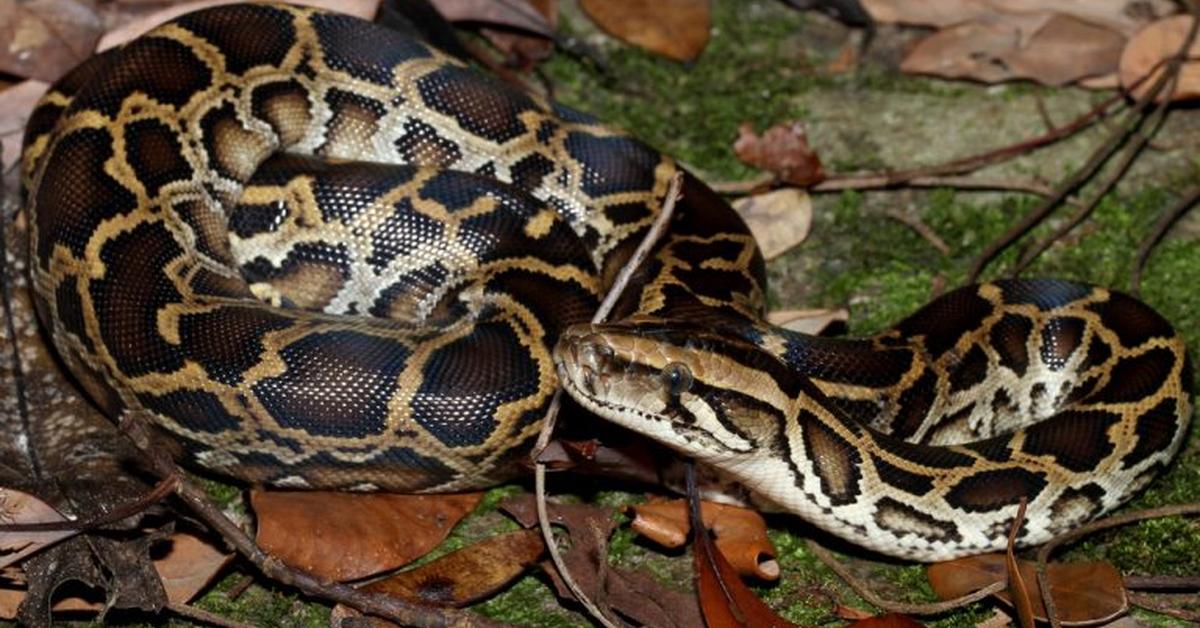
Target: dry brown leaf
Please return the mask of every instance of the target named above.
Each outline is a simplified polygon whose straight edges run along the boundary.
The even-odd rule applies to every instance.
[[[0,43],[0,70],[20,77],[54,81],[91,54],[95,43],[102,33],[103,23],[89,3],[72,0],[0,0]]]
[[[0,165],[0,172],[5,172],[19,163],[25,125],[38,100],[49,86],[47,82],[31,79],[9,87],[0,91]]]
[[[104,34],[96,44],[96,51],[102,51],[120,45],[135,38],[161,24],[182,15],[205,8],[240,2],[245,0],[194,0],[171,5],[132,21],[123,24]],[[369,20],[373,18],[381,0],[288,0],[292,4],[314,7],[351,15]]]
[[[777,580],[780,574],[775,548],[767,536],[765,522],[760,514],[755,510],[710,502],[701,502],[701,515],[706,527],[713,532],[715,544],[739,576],[750,576],[769,581]],[[684,499],[658,499],[626,508],[626,512],[633,516],[630,526],[637,533],[665,547],[676,548],[685,545],[690,531],[687,503]]]
[[[494,25],[521,30],[540,35],[545,38],[554,38],[554,27],[540,7],[536,7],[527,0],[431,0],[431,3],[446,20],[453,22],[471,22]]]
[[[482,497],[482,493],[439,495],[403,495],[383,493],[369,494],[309,491],[272,491],[252,490],[250,499],[258,521],[257,541],[267,551],[290,565],[331,580],[353,580],[403,566],[437,546],[461,518],[472,511]]]
[[[1132,34],[1153,19],[1174,13],[1178,9],[1171,0],[860,0],[863,7],[877,23],[894,23],[940,27],[946,27],[975,19],[981,16],[1002,13],[1022,13],[1047,12],[1073,16],[1091,23],[1104,26],[1126,35]]]
[[[1090,624],[1114,618],[1127,610],[1128,604],[1121,575],[1111,564],[1104,562],[1075,562],[1071,563],[1049,563],[1046,574],[1059,618],[1066,625]],[[926,573],[934,591],[941,599],[951,599],[977,590],[1006,578],[1005,556],[1001,554],[983,554],[930,565]],[[1035,617],[1040,621],[1047,621],[1039,587],[1030,585],[1028,591]],[[1036,583],[1036,566],[1035,562],[1020,560],[1019,564],[1021,576],[1028,583]],[[996,595],[1011,606],[1012,597],[1005,591]]]
[[[1114,30],[1068,15],[1045,12],[1031,13],[1001,13],[987,14],[942,30],[922,40],[901,63],[901,71],[952,78],[966,78],[991,83],[1017,79],[1027,79],[1050,85],[1062,85],[1088,77],[1108,74],[1116,69],[1126,37]]]
[[[541,557],[545,550],[540,531],[529,529],[497,535],[451,553],[419,567],[395,575],[363,587],[369,591],[389,594],[417,603],[427,605],[459,607],[490,596],[518,577]]]
[[[1129,41],[1120,58],[1119,73],[1121,84],[1128,90],[1132,85],[1138,84],[1132,93],[1136,97],[1140,97],[1155,83],[1165,68],[1160,67],[1153,76],[1138,83],[1143,77],[1164,60],[1176,54],[1182,46],[1193,19],[1186,15],[1177,15],[1157,21],[1140,31]],[[1200,98],[1200,61],[1188,61],[1181,66],[1175,89],[1169,100],[1180,101]],[[1188,54],[1189,58],[1200,57],[1200,36],[1192,44]],[[1160,103],[1168,97],[1164,89],[1157,98]]]
[[[806,191],[795,188],[783,188],[777,190],[738,199],[733,203],[733,207],[746,223],[767,260],[772,259],[803,242],[810,233],[812,222],[812,200]]]
[[[819,182],[824,178],[822,166],[818,155],[810,148],[803,123],[795,121],[775,125],[759,136],[748,122],[739,126],[739,135],[732,147],[740,160],[750,165],[773,173],[782,181],[803,187]]]
[[[706,624],[710,628],[743,628],[748,626],[763,627],[786,627],[795,625],[778,615],[757,597],[740,579],[737,573],[710,538],[707,530],[693,532],[693,555],[696,572],[697,593]]]
[[[1035,574],[1033,579],[1026,579],[1023,575],[1015,554],[1015,543],[1017,534],[1024,520],[1027,503],[1026,499],[1022,497],[1016,517],[1010,527],[1005,555],[1005,567],[1008,583],[1008,592],[1022,628],[1034,628],[1035,624],[1033,603],[1030,591],[1030,586],[1036,588],[1038,580]]]
[[[806,309],[776,310],[767,313],[767,320],[770,324],[779,326],[789,330],[812,335],[830,335],[835,332],[845,331],[849,318],[849,311],[845,308],[833,308],[831,309]]]
[[[580,0],[581,7],[601,29],[625,42],[641,47],[660,55],[680,61],[691,61],[698,57],[706,46],[710,36],[711,22],[709,0]]]
[[[59,522],[66,521],[66,517],[44,502],[30,494],[10,489],[0,488],[0,524],[25,524]],[[0,531],[0,569],[13,564],[43,547],[75,534],[75,530],[58,530],[56,531]]]
[[[221,551],[208,542],[194,535],[182,532],[176,532],[168,539],[169,545],[167,552],[154,560],[155,568],[161,579],[169,600],[174,603],[187,603],[210,584],[214,578],[232,559],[233,555]]]
[[[549,58],[555,48],[552,36],[529,34],[485,27],[480,31],[495,47],[506,55],[505,65],[525,71],[530,69],[536,64]],[[557,27],[557,0],[507,0],[511,2],[524,2],[529,4],[544,18],[546,26],[552,33]],[[486,0],[490,3],[495,0]]]

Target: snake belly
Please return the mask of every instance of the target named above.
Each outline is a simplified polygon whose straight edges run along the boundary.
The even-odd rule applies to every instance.
[[[259,485],[441,492],[486,486],[517,474],[559,380],[583,407],[713,465],[766,499],[858,544],[903,557],[933,559],[995,548],[1023,496],[1032,506],[1021,540],[1033,543],[1119,505],[1166,465],[1183,440],[1191,413],[1187,356],[1176,332],[1146,305],[1118,293],[1067,282],[1019,281],[969,287],[940,298],[888,332],[861,341],[812,338],[764,324],[765,265],[753,239],[734,211],[686,172],[684,194],[671,228],[614,311],[623,322],[599,327],[581,325],[657,214],[676,166],[670,158],[575,111],[514,91],[403,35],[346,16],[280,5],[229,5],[184,16],[74,71],[47,94],[29,124],[23,161],[32,239],[32,277],[39,314],[72,373],[105,413],[143,415],[203,467]]]

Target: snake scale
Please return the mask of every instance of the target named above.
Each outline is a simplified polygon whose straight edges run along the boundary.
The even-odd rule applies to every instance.
[[[517,475],[559,380],[583,407],[711,465],[766,500],[858,544],[905,558],[936,559],[1000,547],[1020,497],[1031,506],[1019,539],[1033,544],[1119,505],[1163,468],[1179,448],[1190,420],[1190,375],[1183,342],[1162,317],[1129,296],[1075,283],[1045,280],[1000,282],[963,288],[941,297],[888,331],[868,339],[817,339],[763,323],[765,265],[753,239],[725,202],[685,172],[682,202],[670,228],[617,307],[618,323],[586,325],[598,299],[654,220],[678,166],[670,158],[580,113],[513,90],[404,35],[347,16],[281,5],[230,5],[186,15],[79,67],[46,94],[28,125],[23,161],[36,306],[70,372],[107,415],[144,415],[199,466],[255,484],[356,490],[453,491],[489,485]]]

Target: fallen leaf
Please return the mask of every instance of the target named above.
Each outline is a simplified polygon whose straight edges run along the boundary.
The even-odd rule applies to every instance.
[[[549,59],[554,49],[554,41],[553,36],[516,32],[489,27],[483,27],[480,32],[498,49],[506,54],[505,65],[526,72],[539,62]],[[557,27],[557,0],[506,0],[510,2],[524,2],[530,4],[544,19],[548,28],[552,33]]]
[[[759,136],[748,122],[739,126],[739,135],[734,143],[733,148],[739,159],[747,164],[773,173],[782,181],[803,187],[819,182],[824,176],[819,156],[809,147],[803,122],[795,121],[775,125]]]
[[[1151,78],[1142,79],[1164,60],[1174,56],[1184,44],[1186,35],[1192,23],[1192,17],[1185,15],[1177,15],[1160,20],[1139,31],[1127,44],[1120,58],[1119,69],[1120,82],[1127,91],[1137,84],[1132,90],[1133,97],[1141,97],[1156,81],[1165,68],[1160,66]],[[1158,103],[1168,99],[1172,101],[1182,101],[1200,98],[1200,61],[1188,61],[1182,65],[1173,94],[1168,96],[1165,89],[1157,96]],[[1188,54],[1190,58],[1200,57],[1200,36],[1192,44]]]
[[[679,61],[691,61],[697,58],[706,46],[710,36],[711,22],[709,0],[581,0],[580,5],[592,20],[603,30],[617,38],[655,53]]]
[[[944,29],[922,40],[901,63],[901,71],[951,78],[964,78],[991,83],[1017,79],[1027,79],[1050,85],[1062,85],[1088,77],[1109,74],[1117,68],[1125,38],[1120,32],[1068,15],[1037,11],[1033,13],[990,13]]]
[[[30,79],[4,89],[0,92],[0,172],[6,172],[20,162],[20,158],[25,125],[37,102],[49,86],[47,82]]]
[[[199,537],[185,532],[176,532],[167,539],[168,546],[166,552],[154,559],[154,566],[160,577],[168,598],[173,603],[187,603],[210,584],[214,578],[233,558],[232,554],[223,552]]]
[[[75,0],[0,0],[0,40],[6,43],[0,47],[0,71],[26,78],[54,81],[91,54],[95,43],[103,31],[102,21],[89,4]]]
[[[861,0],[862,5],[877,23],[946,27],[975,19],[985,15],[1045,12],[1072,16],[1091,23],[1107,27],[1129,36],[1155,18],[1171,14],[1179,10],[1171,0]]]
[[[1023,496],[1014,521],[1010,527],[1005,555],[1005,569],[1008,581],[1008,593],[1013,605],[1017,612],[1017,616],[1022,628],[1034,628],[1035,624],[1032,597],[1030,593],[1030,587],[1037,587],[1038,579],[1035,574],[1032,579],[1024,578],[1015,555],[1015,545],[1016,537],[1024,520],[1027,503]]]
[[[813,335],[834,335],[846,331],[849,318],[849,311],[845,308],[834,308],[830,309],[805,309],[777,310],[768,312],[766,319],[770,324],[782,327],[788,330]]]
[[[554,28],[543,12],[526,0],[431,0],[431,4],[450,22],[471,22],[499,26],[526,31],[550,39],[554,38]]]
[[[686,628],[703,625],[703,620],[695,595],[664,586],[649,574],[599,563],[607,556],[607,540],[617,525],[609,510],[588,504],[561,504],[549,503],[547,507],[551,523],[566,528],[571,546],[561,555],[567,568],[587,596],[603,608],[608,608],[637,625]],[[504,501],[500,507],[526,528],[537,525],[536,505],[532,495],[523,495]],[[547,560],[542,563],[560,598],[573,600],[574,596],[562,580],[553,563]]]
[[[711,628],[776,627],[795,626],[779,616],[764,603],[741,581],[734,569],[709,537],[707,529],[693,532],[693,555],[696,572],[697,592],[706,625]]]
[[[429,563],[370,584],[363,588],[369,591],[390,594],[412,602],[427,605],[460,607],[494,594],[523,573],[541,557],[545,550],[540,530],[528,529],[497,535],[448,554]]]
[[[706,527],[712,531],[717,548],[740,576],[751,576],[768,581],[777,580],[780,574],[775,548],[767,536],[765,522],[760,514],[755,510],[711,502],[701,502],[701,515]],[[686,543],[690,530],[686,499],[659,499],[626,508],[626,512],[632,514],[631,529],[643,536],[667,548],[679,548]]]
[[[356,493],[309,491],[273,491],[251,490],[251,503],[257,519],[257,542],[267,551],[292,566],[331,580],[341,581],[357,579],[406,565],[438,545],[460,519],[473,510],[482,497],[482,493],[438,495],[403,495],[384,493]]]
[[[795,188],[784,188],[760,194],[737,199],[732,206],[746,223],[767,260],[772,259],[803,242],[810,233],[812,222],[812,200],[806,191]]]
[[[10,489],[0,488],[0,525],[62,522],[68,519],[49,505],[30,494]],[[0,531],[0,569],[16,563],[25,557],[50,544],[77,533],[72,529],[49,531]]]
[[[1114,618],[1127,610],[1128,604],[1121,574],[1108,562],[1048,563],[1046,575],[1059,618],[1064,624],[1077,625],[1096,623]],[[930,565],[926,574],[934,591],[941,599],[952,599],[1006,579],[1005,555],[1001,554],[983,554]],[[1030,586],[1028,590],[1035,617],[1040,621],[1047,621],[1039,586]],[[1022,560],[1018,562],[1022,579],[1030,583],[1036,582],[1036,563]],[[1005,590],[996,596],[1011,605],[1013,599]]]
[[[96,51],[102,51],[120,45],[137,37],[157,26],[179,16],[205,8],[240,2],[245,0],[194,0],[171,5],[121,25],[103,35],[95,46]],[[369,20],[373,18],[381,0],[288,0],[292,4],[319,8],[351,15]]]

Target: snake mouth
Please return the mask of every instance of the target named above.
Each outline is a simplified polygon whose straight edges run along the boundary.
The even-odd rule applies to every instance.
[[[554,357],[560,379],[564,384],[584,395],[590,400],[598,402],[608,398],[611,388],[611,380],[622,374],[623,369],[616,367],[615,352],[605,341],[603,336],[592,331],[588,325],[581,328],[570,328],[560,338],[554,350]]]

